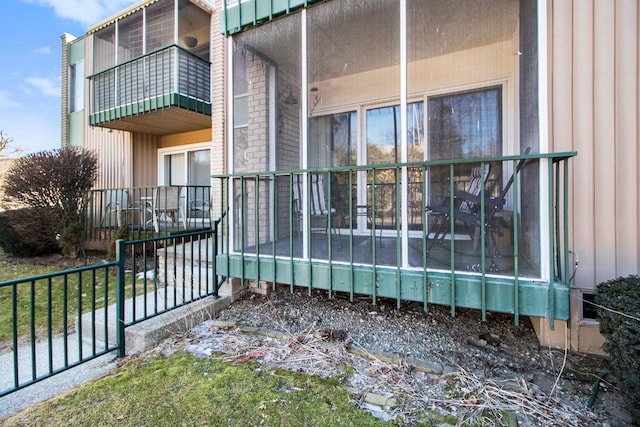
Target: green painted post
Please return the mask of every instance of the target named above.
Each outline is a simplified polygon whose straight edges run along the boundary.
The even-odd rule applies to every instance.
[[[311,186],[312,176],[309,172],[304,174],[304,179],[306,191],[307,196],[305,209],[307,221],[307,226],[305,230],[305,233],[307,237],[307,244],[308,266],[308,295],[312,296],[313,280],[312,253],[311,246],[312,241],[311,239],[312,235],[311,230],[312,230],[311,207],[311,201],[310,197],[311,193]]]
[[[124,307],[125,301],[125,263],[126,259],[125,252],[125,241],[121,239],[116,241],[116,261],[117,265],[116,300],[116,337],[117,353],[118,357],[124,357],[126,352],[125,343],[125,311]]]
[[[480,303],[481,307],[481,318],[483,322],[486,321],[486,255],[486,232],[485,217],[486,213],[485,208],[485,186],[483,181],[480,190],[480,235],[481,257],[481,299]],[[486,163],[482,162],[480,163],[481,178],[485,176]]]
[[[396,194],[395,198],[396,206],[395,204],[396,238],[396,242],[401,242],[401,220],[400,216],[401,208],[401,190],[399,173],[402,171],[406,172],[406,168],[396,167],[395,172],[395,182],[394,182]],[[402,287],[401,278],[402,256],[402,245],[398,243],[396,246],[396,278],[395,276],[396,284],[396,289],[397,309],[400,309],[401,305],[401,285]],[[406,178],[408,174],[404,174]]]
[[[455,209],[455,200],[454,196],[455,192],[454,168],[454,164],[450,164],[449,169],[449,177],[450,187],[449,191],[450,197],[449,196],[450,226],[450,270],[450,300],[451,316],[455,318],[455,299],[456,295],[455,290],[455,221],[454,213]]]
[[[520,191],[518,173],[513,173],[513,211],[512,224],[514,259],[514,324],[518,327],[520,314],[519,305],[520,300],[519,289],[519,252],[518,245],[519,247],[518,234],[518,218],[517,211],[519,204],[519,197]],[[517,171],[517,161],[513,160],[513,170]]]
[[[255,288],[259,288],[261,279],[260,270],[260,222],[259,220],[260,214],[259,207],[260,209],[259,201],[260,193],[259,195],[260,179],[260,175],[255,175],[254,188],[254,235],[255,247],[256,269],[256,277]]]
[[[17,306],[18,304],[18,290],[17,285],[15,282],[12,286],[12,324],[13,354],[13,365],[15,368],[13,373],[14,379],[14,388],[17,388],[19,384],[19,368],[18,345],[18,320],[17,322],[18,314]],[[66,359],[66,345],[65,347],[65,361]],[[66,331],[66,327],[64,330]],[[65,336],[67,335],[65,332]]]
[[[328,245],[328,274],[329,272],[328,295],[329,299],[333,299],[333,276],[332,259],[333,243],[332,239],[333,235],[333,229],[334,225],[332,219],[332,195],[331,176],[331,172],[329,171],[327,176],[328,200],[327,233]]]
[[[219,225],[222,219],[222,215],[214,221],[213,230],[213,244],[212,253],[213,265],[212,269],[213,293],[213,297],[218,300],[219,294],[219,286],[217,268],[218,241],[219,229]],[[206,245],[206,251],[208,252],[208,245]],[[208,253],[207,257],[208,260]]]
[[[565,265],[564,269],[565,273],[564,284],[569,287],[571,274],[569,267],[569,241],[568,212],[569,206],[568,201],[569,181],[568,183],[569,166],[568,159],[566,158],[562,160],[563,164],[564,176],[563,186],[564,194],[564,201],[563,208],[564,212],[563,223],[564,227],[563,231],[564,237],[564,261]],[[569,326],[570,322],[568,322]]]
[[[423,309],[426,313],[428,310],[428,292],[427,285],[428,281],[427,272],[427,255],[428,221],[428,217],[426,209],[427,193],[427,167],[423,165],[422,168],[422,195],[423,207],[421,208],[422,212],[422,218],[423,237],[422,241],[423,267],[423,273],[422,277],[423,281]]]
[[[30,283],[30,332],[31,354],[31,365],[32,380],[35,381],[37,373],[36,368],[36,336],[35,317],[36,297],[35,284],[35,280],[31,280]],[[77,336],[82,336],[80,332]]]
[[[550,330],[554,331],[555,310],[555,306],[554,283],[555,279],[554,270],[555,253],[554,234],[554,208],[553,204],[554,200],[553,187],[553,159],[547,159],[548,165],[547,171],[548,175],[548,203],[549,239],[550,252],[549,267],[549,277],[548,300],[548,316],[550,323]]]
[[[376,232],[375,222],[376,206],[375,188],[376,182],[376,168],[372,168],[372,182],[371,186],[372,200],[371,204],[372,208],[372,219],[371,223],[372,229],[372,265],[373,280],[372,285],[372,301],[373,305],[377,305],[377,271],[376,244],[375,240]]]
[[[277,176],[272,174],[270,179],[271,195],[271,218],[273,218],[270,222],[271,237],[272,243],[272,290],[276,290],[276,239],[275,237],[277,232],[276,227],[276,223],[275,219],[277,214],[276,207],[277,201],[276,197],[277,189]]]
[[[349,287],[350,295],[350,302],[354,302],[354,279],[355,281],[354,272],[354,267],[353,234],[353,223],[354,219],[353,210],[353,169],[349,169],[348,174],[348,197],[349,215],[348,214],[349,221],[349,253],[350,283]]]
[[[293,206],[294,174],[292,173],[288,175],[289,191],[288,190],[289,207],[289,239],[290,283],[290,292],[293,293],[294,291],[294,279],[295,281],[294,272],[294,251],[293,234],[294,208]],[[300,227],[300,218],[298,217],[294,220],[296,220],[296,227],[298,231],[298,235],[299,237],[301,232]],[[302,200],[298,200],[299,205]],[[298,215],[302,214],[299,210]],[[300,204],[298,208],[301,208]],[[301,195],[297,196],[300,197]]]

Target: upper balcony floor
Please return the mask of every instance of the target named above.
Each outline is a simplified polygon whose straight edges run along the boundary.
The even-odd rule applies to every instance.
[[[90,29],[89,70],[89,124],[122,130],[161,135],[205,129],[211,127],[211,79],[210,46],[211,10],[204,3],[185,0],[161,0],[140,4]]]

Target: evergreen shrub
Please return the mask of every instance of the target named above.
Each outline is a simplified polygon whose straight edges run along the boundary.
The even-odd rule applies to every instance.
[[[594,300],[601,307],[597,307],[597,318],[600,323],[600,331],[606,339],[603,349],[610,355],[618,377],[625,383],[624,392],[630,403],[631,412],[635,423],[640,425],[640,319],[640,276],[634,275],[624,278],[620,278],[601,283],[598,287]],[[628,314],[626,316],[619,313]]]

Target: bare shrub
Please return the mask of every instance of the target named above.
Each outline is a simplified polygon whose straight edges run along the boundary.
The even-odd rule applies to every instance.
[[[4,193],[2,204],[7,211],[30,208],[27,220],[24,215],[9,215],[7,224],[27,247],[31,246],[30,242],[41,242],[36,246],[50,247],[49,243],[56,242],[56,235],[60,235],[69,227],[84,223],[88,194],[94,183],[97,175],[97,156],[90,151],[69,147],[56,150],[39,152],[18,159],[7,172],[4,179]],[[37,224],[37,227],[29,226],[25,223]],[[34,247],[34,254],[41,251]]]

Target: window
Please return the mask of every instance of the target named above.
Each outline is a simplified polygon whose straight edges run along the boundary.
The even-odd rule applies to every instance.
[[[475,158],[480,157],[500,157],[503,151],[502,134],[502,90],[500,86],[428,97],[428,152],[430,160]],[[437,203],[449,192],[449,169],[445,167],[431,169],[430,194],[431,203]],[[478,165],[466,164],[455,168],[454,177],[459,190],[466,190],[465,186],[470,177],[471,169]],[[495,183],[493,190],[498,193],[501,176],[500,166],[492,167],[489,180]]]
[[[597,312],[596,307],[597,306],[593,305],[595,296],[593,293],[589,293],[581,292],[582,297],[581,306],[581,319],[586,320],[597,320]]]
[[[195,146],[191,148],[183,148],[179,150],[173,149],[170,150],[164,149],[159,150],[160,158],[159,173],[160,171],[159,182],[163,185],[177,185],[206,186],[210,185],[210,148],[201,148]]]
[[[312,168],[329,167],[356,165],[357,117],[356,112],[345,112],[310,118],[309,125],[308,167]]]
[[[500,156],[502,152],[502,117],[501,87],[495,87],[430,97],[428,103],[429,149],[430,159],[450,159],[495,156]]]
[[[248,160],[247,156],[248,144],[248,121],[249,107],[248,103],[249,97],[249,82],[247,61],[247,57],[246,53],[234,53],[233,64],[234,79],[233,84],[234,108],[233,112],[234,122],[234,151],[236,154],[234,157],[234,171],[239,172],[246,171],[245,167]]]
[[[385,164],[401,162],[400,109],[398,105],[367,110],[366,117],[367,164]],[[420,102],[407,104],[408,137],[407,142],[409,149],[408,161],[424,161],[424,104]]]
[[[69,71],[69,112],[71,113],[81,111],[84,109],[84,60],[71,65]]]
[[[186,191],[181,192],[181,204],[186,213],[188,218],[199,218],[208,217],[210,211],[204,207],[209,206],[210,200],[211,171],[210,166],[210,143],[205,143],[159,150],[159,177],[158,181],[160,185],[186,186]]]

